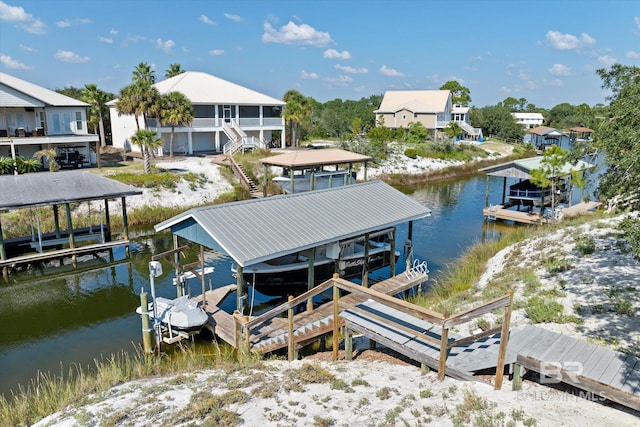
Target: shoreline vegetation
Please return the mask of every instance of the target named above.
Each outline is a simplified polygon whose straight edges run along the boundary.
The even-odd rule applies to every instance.
[[[81,407],[106,397],[112,387],[138,379],[171,375],[175,382],[186,381],[197,371],[212,369],[223,372],[228,379],[240,372],[270,370],[265,364],[275,363],[276,357],[264,360],[240,355],[233,348],[215,345],[214,353],[202,354],[190,347],[180,347],[175,351],[160,358],[140,354],[118,354],[102,360],[96,360],[94,368],[77,366],[66,372],[42,374],[7,397],[0,395],[0,425],[29,425],[55,412]],[[489,299],[521,285],[528,289],[516,303],[522,309],[531,305],[534,290],[545,296],[539,308],[546,311],[554,299],[561,299],[567,285],[562,289],[549,290],[534,273],[535,266],[528,268],[516,264],[515,258],[523,252],[522,245],[541,236],[584,228],[586,224],[597,224],[585,230],[587,234],[595,229],[608,227],[609,216],[600,213],[593,216],[576,218],[561,225],[528,227],[516,227],[499,240],[474,244],[457,260],[449,266],[440,279],[436,281],[429,292],[416,296],[411,302],[448,314],[471,304],[477,304],[479,299]],[[493,423],[483,425],[536,425],[536,416],[531,417],[524,410],[515,408],[507,415],[498,411],[478,388],[459,389],[454,380],[447,379],[442,397],[446,402],[445,394],[459,397],[460,405],[447,410],[445,401],[441,413],[432,414],[424,406],[421,414],[413,414],[415,420],[446,420],[454,425],[463,425],[487,416]],[[163,420],[178,423],[203,420],[206,425],[239,425],[240,417],[231,407],[250,398],[242,395],[231,396],[229,391],[214,401],[203,399],[212,406],[208,409],[198,406],[192,395],[189,413],[180,419]],[[420,182],[449,179],[477,174],[479,168],[507,161],[512,158],[503,156],[452,166],[418,174],[397,173],[380,175],[381,179],[394,186],[409,186]],[[131,212],[129,225],[154,224],[188,208],[178,207],[144,206]],[[502,279],[494,277],[482,283],[493,259],[506,250],[512,250],[511,258],[497,262],[511,267],[509,272],[501,272]],[[97,418],[100,425],[136,425],[127,422],[127,415],[116,410]],[[387,425],[401,424],[400,410],[391,408],[384,416]],[[222,194],[218,200],[231,201],[243,198],[243,190],[234,185],[233,191]],[[335,378],[323,372],[326,377],[317,381],[331,383],[331,390],[353,387],[356,383],[338,385]],[[91,414],[81,411],[73,416],[79,425],[95,422],[96,418]],[[501,319],[487,318],[476,324],[478,329],[488,329],[500,323]],[[334,425],[332,416],[317,416],[313,420],[313,425]],[[637,317],[639,303],[634,296],[625,314]],[[436,385],[432,384],[428,389],[418,391],[420,399],[428,399]],[[562,320],[578,325],[580,310],[576,308],[576,315]],[[639,343],[631,341],[626,349],[632,354],[640,355],[640,350],[633,348]],[[571,235],[578,243],[581,233],[573,231]],[[620,413],[624,420],[634,419],[623,417],[629,412],[622,409]],[[542,316],[541,321],[558,321]],[[298,364],[292,371],[304,370]],[[273,413],[273,425],[279,420]],[[403,406],[410,406],[406,396]],[[364,401],[352,405],[366,406]],[[611,345],[613,336],[605,344]],[[625,248],[624,244],[617,244],[619,248]],[[327,414],[332,411],[325,405]],[[551,265],[550,269],[563,267]]]

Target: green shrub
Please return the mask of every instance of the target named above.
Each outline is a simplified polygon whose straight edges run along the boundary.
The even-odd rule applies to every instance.
[[[576,248],[579,254],[583,256],[585,255],[592,254],[595,250],[595,242],[591,237],[587,236],[581,236],[576,239]]]
[[[618,228],[625,233],[624,234],[623,238],[629,245],[636,259],[640,260],[640,219],[636,219],[627,217],[619,224]]]
[[[404,153],[405,155],[406,156],[412,159],[416,159],[417,157],[417,150],[414,148],[407,148]]]
[[[543,323],[558,322],[562,319],[563,307],[561,304],[555,301],[538,297],[532,297],[527,301],[527,305],[525,311],[527,315],[533,323]]]

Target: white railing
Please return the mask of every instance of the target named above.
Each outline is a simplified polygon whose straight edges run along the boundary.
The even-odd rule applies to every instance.
[[[243,127],[258,127],[262,124],[261,123],[259,116],[254,118],[239,118],[238,121],[239,125]]]
[[[246,134],[237,122],[238,121],[232,119],[231,122],[231,128],[242,138],[246,138],[247,136]]]
[[[192,127],[219,127],[218,123],[219,119],[213,118],[194,118],[192,122]]]
[[[284,126],[284,119],[281,117],[270,118],[272,117],[268,118],[263,118],[263,126]]]

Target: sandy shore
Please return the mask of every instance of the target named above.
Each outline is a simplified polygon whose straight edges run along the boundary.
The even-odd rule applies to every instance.
[[[531,426],[640,426],[639,414],[593,396],[583,397],[526,380],[522,391],[515,393],[506,377],[502,390],[498,392],[486,383],[457,381],[450,378],[438,382],[435,372],[420,375],[420,368],[379,351],[368,350],[368,343],[361,338],[355,361],[330,362],[326,353],[295,362],[266,361],[251,369],[210,370],[168,377],[146,379],[120,385],[40,421],[37,426],[124,425],[128,426],[201,424],[205,418],[212,425],[279,426],[339,425],[364,426],[480,425]],[[640,280],[640,264],[625,248],[615,227],[621,217],[560,231],[508,247],[491,259],[484,274],[476,286],[478,293],[508,269],[531,266],[535,269],[540,291],[548,291],[564,307],[564,314],[581,319],[577,322],[547,323],[538,326],[640,356]],[[201,159],[188,159],[172,162],[157,162],[156,166],[171,169],[189,169],[198,166],[211,182],[211,192],[204,196],[200,191],[180,190],[180,202],[189,205],[203,198],[214,197],[215,191],[229,191],[219,179],[218,167]],[[443,167],[447,165],[424,158],[413,163],[395,158],[368,175]],[[513,311],[512,327],[531,323],[523,308]],[[582,254],[577,246],[583,241],[580,236],[590,236],[595,250],[589,254]],[[552,256],[570,268],[551,274],[548,259]],[[307,371],[323,372],[322,379],[315,383],[307,383],[302,379]],[[523,283],[515,283],[516,301],[527,299],[527,286]],[[144,203],[178,198],[160,194],[148,196],[145,191]],[[620,314],[617,303],[622,299],[628,301],[626,314]],[[213,402],[209,408],[194,408],[204,401]]]

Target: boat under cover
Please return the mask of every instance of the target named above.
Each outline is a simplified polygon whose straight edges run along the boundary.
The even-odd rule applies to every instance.
[[[265,295],[278,296],[304,293],[308,288],[308,280],[309,260],[305,251],[279,257],[252,265],[243,267],[243,278],[246,283],[254,286],[256,290]],[[320,246],[315,249],[313,266],[314,270],[314,286],[329,280],[337,271],[345,279],[362,277],[363,268],[365,260],[365,251],[363,239]],[[368,259],[368,270],[371,271],[390,266],[392,260],[390,243],[383,241],[369,240]],[[232,272],[237,275],[237,266],[232,264]],[[396,251],[393,258],[394,263],[400,254]]]
[[[157,311],[158,321],[164,325],[180,330],[191,331],[200,329],[208,320],[208,315],[198,304],[187,296],[183,296],[172,300],[164,297],[156,297],[155,302]],[[148,308],[149,319],[154,319],[153,302],[150,302]],[[142,314],[142,310],[139,306],[136,310],[138,314]]]

